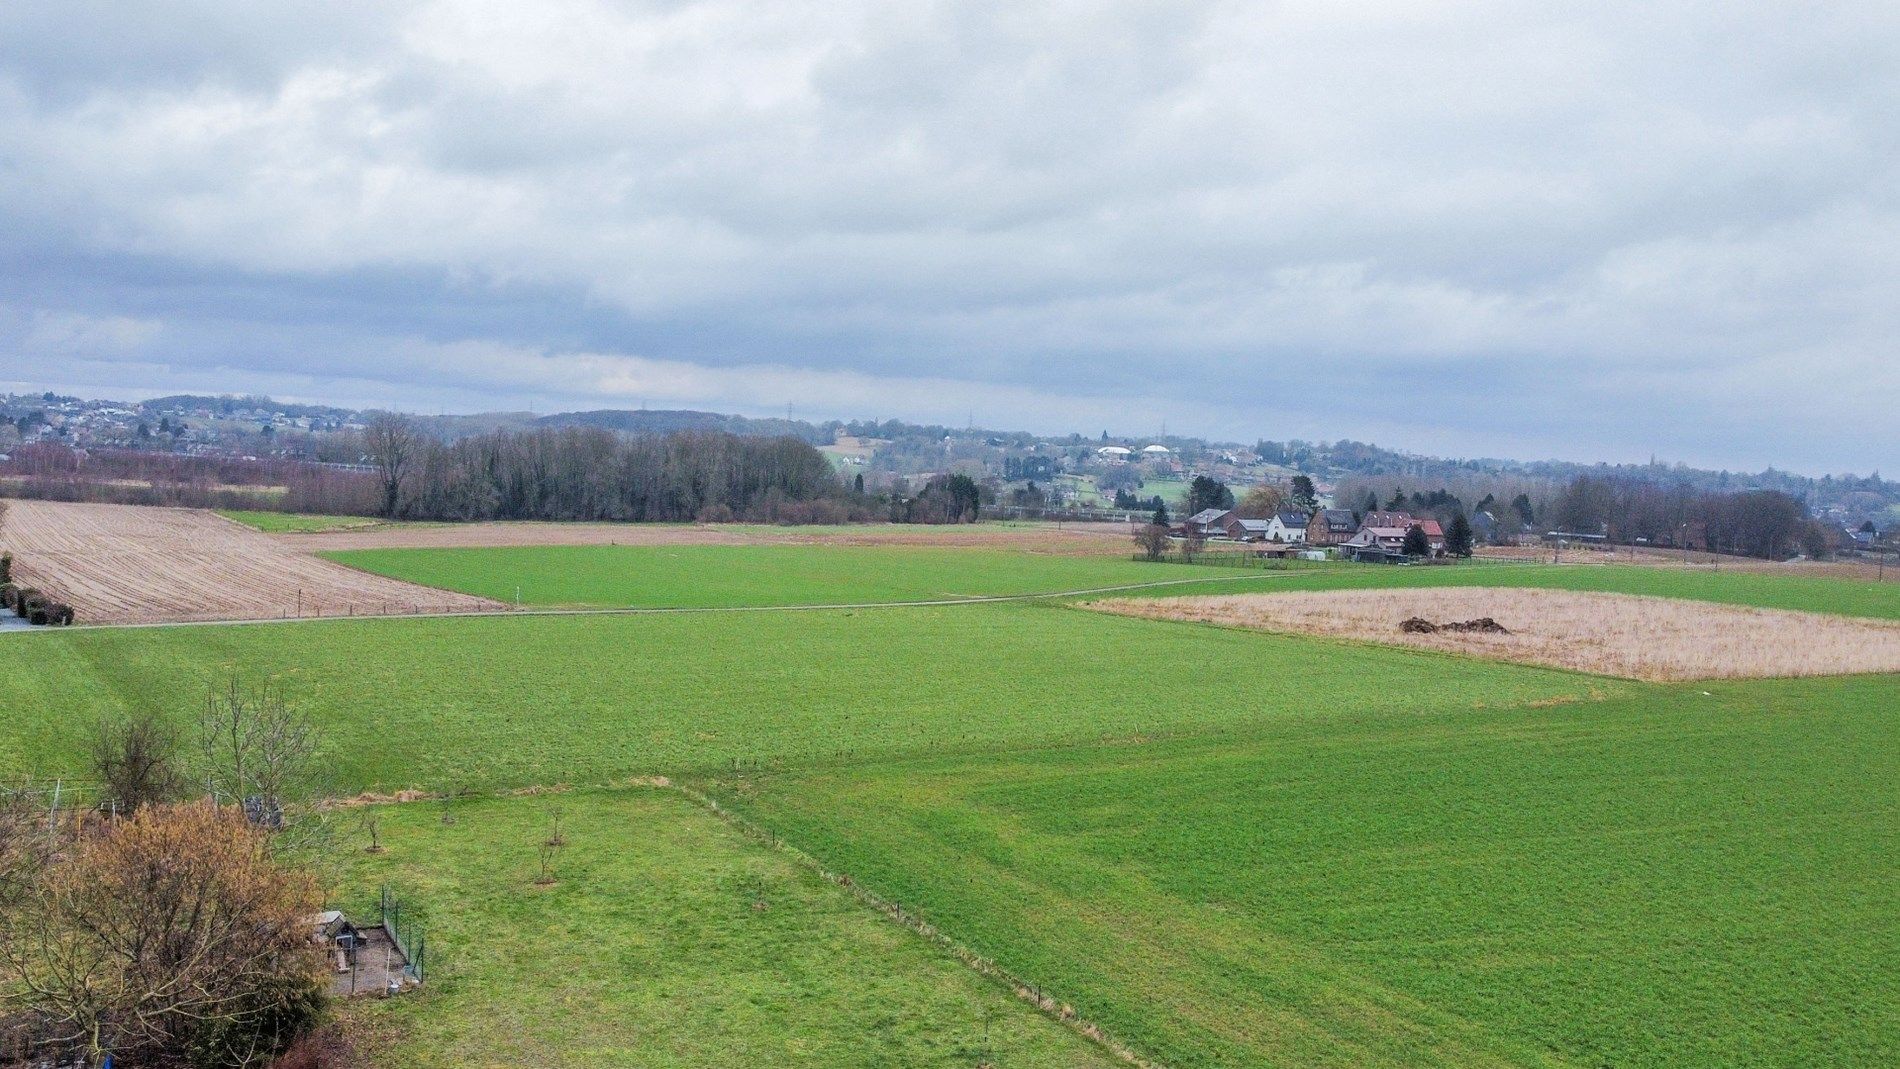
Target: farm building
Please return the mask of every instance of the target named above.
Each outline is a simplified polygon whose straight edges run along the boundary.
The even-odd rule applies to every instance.
[[[1435,520],[1424,520],[1402,526],[1365,526],[1340,546],[1341,551],[1354,559],[1370,556],[1404,555],[1403,548],[1408,531],[1415,525],[1424,531],[1432,556],[1441,555],[1445,549],[1444,534]]]
[[[1358,519],[1350,509],[1321,509],[1309,519],[1305,541],[1314,545],[1338,545],[1353,537],[1360,525]]]
[[[1266,541],[1286,543],[1305,542],[1310,518],[1308,514],[1295,510],[1281,510],[1268,521],[1265,536]]]
[[[1180,532],[1184,535],[1198,535],[1202,537],[1228,537],[1228,523],[1237,518],[1231,510],[1209,508],[1196,513],[1183,521]]]
[[[1266,540],[1266,529],[1269,521],[1244,518],[1230,512],[1224,524],[1225,537],[1235,541],[1252,542]]]

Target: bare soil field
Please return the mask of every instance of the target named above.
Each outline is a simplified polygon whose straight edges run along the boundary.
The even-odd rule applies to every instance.
[[[1651,681],[1828,675],[1900,671],[1900,623],[1647,596],[1534,589],[1474,587],[1279,593],[1152,599],[1115,599],[1088,603],[1090,608],[1125,615],[1362,640]],[[1509,633],[1461,632],[1406,633],[1400,625],[1413,617],[1438,625],[1491,618]]]
[[[40,588],[75,607],[80,623],[125,623],[430,612],[499,610],[502,606],[484,599],[429,588],[354,570],[302,552],[208,511],[104,504],[11,500],[0,518],[0,546],[15,553],[15,582]]]
[[[1567,546],[1561,552],[1561,564],[1609,564],[1663,567],[1704,571],[1733,571],[1755,574],[1837,578],[1871,581],[1884,578],[1890,580],[1900,575],[1892,564],[1882,570],[1877,563],[1862,560],[1794,561],[1775,561],[1702,552],[1647,548]],[[1473,553],[1476,558],[1509,561],[1553,562],[1553,550],[1547,546],[1482,546]]]
[[[698,524],[636,524],[517,522],[482,522],[461,524],[424,524],[313,533],[288,533],[269,536],[281,545],[306,552],[394,548],[480,548],[529,546],[610,545],[647,546],[692,545],[903,545],[1005,549],[1062,554],[1099,554],[1106,547],[1128,542],[1128,529],[1120,524],[1038,524],[933,526],[888,524],[815,528]]]

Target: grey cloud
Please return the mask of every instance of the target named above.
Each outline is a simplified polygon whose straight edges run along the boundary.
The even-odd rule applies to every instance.
[[[1891,437],[1868,433],[1900,397],[1887,343],[1895,328],[1900,17],[1888,4],[1840,4],[1803,12],[1716,4],[1609,4],[1557,11],[1512,5],[1006,4],[475,2],[244,5],[117,3],[99,35],[62,33],[61,5],[11,4],[0,12],[0,278],[15,310],[2,339],[59,375],[126,364],[160,388],[173,377],[454,403],[608,404],[650,387],[715,407],[777,407],[759,383],[836,415],[897,415],[1088,426],[1121,418],[1230,435],[1355,436],[1454,453],[1669,456],[1734,466],[1896,467]],[[156,323],[116,355],[100,332],[54,351],[23,323]]]

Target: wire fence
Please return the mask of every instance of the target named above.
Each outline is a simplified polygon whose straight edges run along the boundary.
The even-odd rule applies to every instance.
[[[426,981],[427,940],[424,931],[412,921],[405,925],[402,915],[402,904],[386,883],[381,890],[381,923],[395,947],[405,960],[404,973],[419,984]]]

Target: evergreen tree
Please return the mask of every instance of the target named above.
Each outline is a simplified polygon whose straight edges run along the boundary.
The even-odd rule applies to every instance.
[[[1153,516],[1153,524],[1164,528],[1170,526],[1170,518],[1164,502],[1157,497],[1155,501],[1155,508]]]
[[[1455,556],[1466,558],[1471,557],[1474,539],[1472,528],[1465,515],[1461,512],[1454,516],[1446,532],[1446,548],[1449,553]]]
[[[1191,515],[1207,509],[1231,509],[1234,505],[1234,494],[1226,485],[1208,476],[1196,476],[1191,483],[1186,507],[1186,511]]]
[[[1386,506],[1386,511],[1401,512],[1405,510],[1406,506],[1406,498],[1402,489],[1395,489],[1393,496]]]
[[[1513,501],[1512,506],[1524,526],[1533,527],[1535,523],[1531,501],[1526,493],[1520,493]]]
[[[1361,516],[1367,513],[1378,511],[1378,501],[1376,495],[1373,491],[1368,490],[1360,511]]]
[[[1293,508],[1298,511],[1310,513],[1317,508],[1317,498],[1316,489],[1310,477],[1304,474],[1293,476],[1291,483],[1291,503]]]
[[[1408,529],[1403,541],[1402,550],[1407,557],[1423,557],[1430,553],[1429,539],[1421,526],[1414,524]]]

